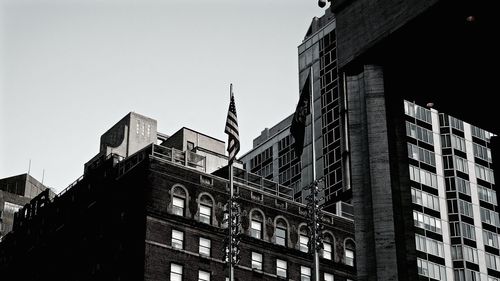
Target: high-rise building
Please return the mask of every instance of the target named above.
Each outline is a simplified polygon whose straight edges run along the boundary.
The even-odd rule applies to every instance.
[[[499,238],[498,234],[500,225],[495,181],[492,167],[491,142],[492,134],[480,128],[443,113],[417,105],[412,102],[404,101],[405,121],[411,195],[413,210],[413,221],[415,228],[415,241],[417,253],[417,271],[420,276],[438,280],[497,280],[500,276]]]

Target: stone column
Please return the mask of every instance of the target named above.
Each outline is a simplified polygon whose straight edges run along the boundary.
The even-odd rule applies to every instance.
[[[356,257],[358,281],[365,281],[417,280],[416,269],[415,251],[409,251],[410,259],[406,253],[408,246],[414,248],[413,224],[411,214],[411,198],[408,193],[401,197],[400,182],[400,160],[405,158],[400,155],[403,150],[398,148],[405,142],[396,142],[397,137],[393,130],[398,126],[392,126],[393,118],[386,102],[386,97],[382,67],[374,65],[365,65],[360,73],[346,76],[346,82],[351,162],[351,174],[355,225]],[[403,108],[402,101],[399,108]],[[404,120],[398,120],[404,124]]]

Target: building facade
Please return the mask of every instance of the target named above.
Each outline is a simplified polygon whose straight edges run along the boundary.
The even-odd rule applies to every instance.
[[[229,198],[227,166],[211,174],[207,172],[205,156],[199,154],[193,158],[197,147],[190,148],[192,130],[183,128],[178,139],[162,141],[164,145],[150,144],[126,157],[116,154],[103,155],[88,165],[84,175],[52,199],[44,193],[34,199],[20,211],[13,230],[0,242],[0,274],[7,279],[38,280],[226,280],[229,272],[224,260],[223,240],[227,235],[224,211]],[[309,280],[313,272],[313,255],[307,252],[308,235],[305,205],[293,201],[292,192],[287,187],[234,167],[234,183],[241,213],[240,263],[234,268],[236,280]],[[325,280],[355,280],[355,248],[352,218],[324,212],[324,249],[320,254],[320,277]],[[179,142],[186,143],[186,148],[180,149]],[[26,264],[30,264],[30,270],[25,270]],[[213,157],[218,151],[211,151]]]
[[[415,241],[417,253],[417,269],[420,276],[434,280],[500,280],[500,265],[498,228],[500,224],[495,181],[492,167],[491,140],[492,134],[480,128],[436,110],[426,108],[404,100],[406,132],[410,182],[413,207],[413,219],[415,227]]]

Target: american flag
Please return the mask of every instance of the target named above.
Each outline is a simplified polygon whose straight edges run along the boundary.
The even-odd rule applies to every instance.
[[[232,92],[232,84],[231,86],[231,94],[230,101],[227,118],[226,122],[225,131],[228,135],[228,146],[227,150],[229,154],[229,163],[231,165],[240,149],[239,133],[238,126],[236,110],[233,93]]]

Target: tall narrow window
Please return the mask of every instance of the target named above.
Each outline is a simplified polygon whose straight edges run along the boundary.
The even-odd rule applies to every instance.
[[[354,266],[355,262],[355,245],[353,241],[349,239],[348,238],[345,242],[345,264],[350,266]]]
[[[276,274],[278,277],[287,278],[287,262],[283,260],[277,259],[276,262]]]
[[[173,263],[171,263],[170,278],[171,281],[182,281],[183,269],[184,268],[180,265]]]
[[[206,238],[200,237],[199,240],[199,254],[205,256],[210,256],[211,248],[211,240]]]
[[[181,187],[177,186],[173,188],[172,205],[172,213],[176,215],[183,216],[185,215],[185,211],[184,213],[185,208],[186,196],[186,192]]]
[[[310,281],[311,279],[311,268],[303,266],[301,266],[301,281]]]
[[[308,246],[309,238],[307,228],[304,226],[303,225],[300,229],[299,238],[299,247],[300,251],[304,252],[308,252]]]
[[[211,224],[212,218],[212,208],[213,204],[212,200],[209,196],[205,195],[204,195],[200,197],[199,214],[199,221],[207,224]]]
[[[262,238],[262,234],[263,218],[259,211],[254,211],[252,212],[251,225],[251,236],[255,238],[261,239]]]
[[[276,224],[275,237],[276,244],[284,246],[288,245],[287,244],[287,226],[286,222],[282,219],[278,219]]]
[[[330,235],[325,235],[323,242],[322,258],[330,260],[332,259],[332,237],[331,239]]]
[[[180,231],[172,229],[172,237],[171,244],[173,248],[179,249],[183,249],[183,243],[184,233]]]
[[[256,252],[252,252],[252,269],[262,270],[262,265],[263,259],[262,254]]]

